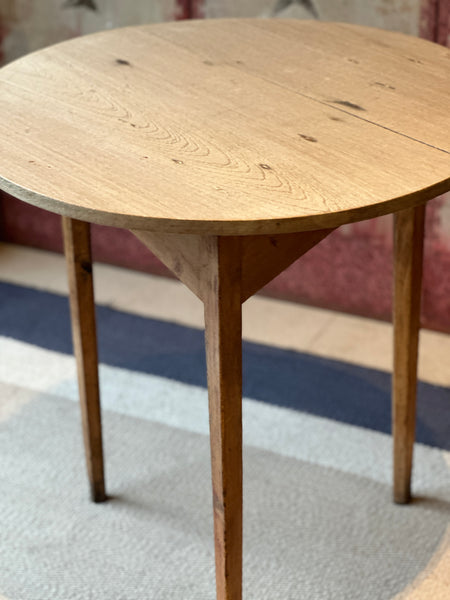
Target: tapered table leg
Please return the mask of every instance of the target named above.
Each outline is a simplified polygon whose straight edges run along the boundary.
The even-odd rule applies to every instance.
[[[242,373],[240,242],[237,238],[219,238],[211,249],[212,274],[204,298],[205,307],[206,343],[209,401],[215,547],[217,600],[241,600],[242,594]]]
[[[79,393],[87,468],[90,484],[91,499],[95,502],[101,502],[106,499],[104,477],[100,400],[99,395],[98,364],[95,311],[93,288],[91,249],[90,238],[90,227],[88,223],[63,217],[64,242],[69,284],[73,344],[77,365]]]
[[[209,402],[215,545],[217,600],[241,600],[242,596],[242,351],[241,304],[286,267],[318,243],[332,231],[328,229],[301,233],[228,237],[193,234],[164,234],[137,230],[132,232],[173,271],[204,303]]]
[[[393,384],[393,430],[394,452],[394,502],[399,503],[407,503],[411,496],[411,478],[415,432],[416,410],[418,342],[420,323],[420,313],[423,249],[425,205],[399,212],[395,216],[395,271],[394,294],[394,361]]]

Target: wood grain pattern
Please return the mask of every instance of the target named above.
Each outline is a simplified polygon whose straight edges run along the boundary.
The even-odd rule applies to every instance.
[[[239,67],[247,76],[266,80],[300,96],[333,109],[334,115],[345,120],[350,115],[364,121],[445,151],[450,152],[450,142],[447,134],[450,124],[448,89],[448,65],[450,50],[407,35],[343,23],[303,22],[286,19],[276,19],[268,26],[265,20],[232,20],[213,24],[205,35],[189,36],[189,47],[192,52],[223,64],[231,65],[239,60]],[[266,48],[263,61],[258,51],[248,52],[242,58],[242,50],[258,38],[255,28],[263,34]],[[165,28],[159,35],[174,43],[180,44],[178,32],[173,28]],[[231,31],[242,41],[229,47],[226,42]],[[433,116],[430,123],[424,116],[429,110]],[[315,132],[311,130],[308,136],[314,136]]]
[[[242,280],[241,301],[244,302],[296,260],[315,246],[334,230],[322,230],[289,234],[281,234],[269,236],[243,236],[241,242]]]
[[[129,228],[167,264],[204,302],[210,417],[217,593],[218,600],[242,600],[242,390],[241,303],[283,268],[341,224],[397,211],[396,237],[394,424],[395,500],[404,503],[409,497],[413,439],[424,201],[450,189],[450,52],[427,42],[401,35],[353,26],[295,21],[257,20],[215,20],[165,24],[120,29],[73,40],[22,58],[0,70],[0,188],[23,200],[63,215],[71,295],[72,322],[78,367],[88,469],[94,500],[105,498],[90,248],[88,221]]]
[[[245,301],[301,256],[321,241],[333,231],[329,229],[291,234],[247,236],[241,237],[239,258],[241,273],[241,302]],[[203,236],[192,234],[164,234],[146,231],[132,230],[133,234],[165,264],[196,296],[205,302],[209,292],[209,281],[206,275],[209,271],[209,246],[215,242],[216,236]]]
[[[417,205],[450,188],[450,107],[449,50],[411,37],[353,26],[324,23],[251,19],[176,23],[120,29],[72,40],[18,60],[0,70],[0,187],[25,201],[77,219],[142,230],[215,235],[274,234],[328,228]]]
[[[241,251],[239,238],[212,238],[209,248],[210,270],[204,277],[208,282],[208,290],[205,300],[205,331],[209,400],[211,457],[213,499],[217,600],[241,600],[242,596],[242,370],[241,285]]]
[[[420,313],[425,207],[420,206],[399,212],[395,216],[395,272],[394,295],[394,358],[393,381],[393,422],[392,426],[394,446],[394,500],[398,503],[407,503],[411,496],[411,482],[416,413],[418,341],[420,324]]]
[[[217,600],[241,600],[242,594],[242,358],[241,305],[246,299],[294,260],[328,235],[330,230],[268,236],[204,236],[180,234],[164,234],[133,230],[134,234],[164,262],[204,303],[206,348],[208,380],[215,545]]]
[[[64,243],[69,283],[73,344],[77,365],[79,393],[86,460],[92,501],[99,502],[106,501],[104,473],[101,415],[100,405],[95,310],[93,290],[92,266],[89,223],[63,218]]]
[[[205,275],[209,270],[209,247],[213,240],[213,236],[203,236],[191,234],[165,234],[153,232],[133,230],[132,233],[166,265],[173,273],[181,281],[198,297],[203,301],[205,297]]]

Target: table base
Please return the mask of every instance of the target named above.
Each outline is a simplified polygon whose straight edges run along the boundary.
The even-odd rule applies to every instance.
[[[163,234],[144,231],[132,232],[162,260],[204,303],[206,352],[207,361],[216,569],[217,600],[240,600],[242,596],[242,325],[241,304],[294,261],[313,247],[334,230],[329,229],[302,233],[252,236],[207,236],[187,234]],[[417,363],[423,249],[424,205],[396,213],[395,221],[394,350],[393,397],[394,476],[394,502],[405,503],[410,499],[412,461],[415,430]],[[98,364],[90,239],[90,224],[63,217],[65,249],[69,277],[72,330],[77,367],[86,459],[92,499],[100,503],[106,499],[104,475],[98,373]]]

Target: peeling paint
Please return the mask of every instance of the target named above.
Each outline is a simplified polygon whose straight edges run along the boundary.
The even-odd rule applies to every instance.
[[[434,231],[437,238],[441,244],[446,244],[450,253],[450,195],[448,195],[442,196],[435,200],[438,210],[435,210],[435,218]]]
[[[415,35],[419,34],[421,0],[368,0],[310,0],[309,2],[298,0],[245,0],[196,0],[196,9],[192,16],[197,17],[203,16],[208,18],[227,17],[254,17],[258,16],[267,17],[274,16],[286,18],[299,18],[308,19],[319,18],[326,21],[338,21],[396,30]]]
[[[174,19],[177,20],[181,20],[186,19],[193,18],[192,11],[192,0],[176,0],[175,4]]]
[[[443,45],[450,46],[450,5],[449,0],[440,0],[438,7],[437,33],[436,40],[439,43]]]
[[[450,2],[447,0],[422,0],[421,4],[420,19],[420,36],[450,47]]]
[[[278,0],[274,6],[272,10],[272,15],[274,16],[278,15],[287,9],[290,9],[297,6],[307,11],[309,17],[311,18],[320,19],[319,15],[315,0]]]
[[[204,7],[204,1],[202,0],[186,0],[190,5],[191,18],[205,18]]]
[[[341,227],[270,283],[262,292],[266,295],[361,315],[390,320],[392,307],[393,225],[392,215],[352,224]],[[440,198],[429,203],[427,213],[422,326],[450,333],[450,278],[442,275],[450,272],[450,250],[446,237],[441,229],[441,209],[446,199]],[[8,242],[23,244],[62,252],[62,239],[59,217],[9,197],[4,205],[0,221],[3,226],[3,239]],[[142,246],[132,234],[124,230],[92,225],[92,236],[94,259],[100,261],[159,275],[173,276],[150,252],[142,252]]]
[[[436,37],[436,28],[438,9],[438,4],[439,0],[421,0],[420,9],[420,15],[419,32],[421,37],[430,40],[435,41]]]
[[[249,0],[138,0],[128,3],[117,0],[91,0],[99,10],[61,10],[65,0],[0,0],[0,41],[8,61],[27,52],[81,33],[88,33],[108,27],[163,20],[210,17],[240,17],[269,16],[273,10],[279,16],[314,18],[314,9],[322,19],[348,22],[402,31],[411,34],[421,33],[424,37],[449,45],[450,17],[450,0],[315,0],[307,1]],[[391,313],[392,244],[393,222],[391,215],[342,227],[271,283],[263,292],[274,296],[389,320]],[[450,333],[450,277],[442,275],[450,272],[450,195],[429,202],[427,215],[422,325]],[[11,199],[2,205],[2,227],[4,240],[60,251],[62,246],[59,217]],[[167,276],[168,272],[151,253],[142,253],[140,245],[131,234],[124,231],[93,226],[93,246],[96,259]],[[298,132],[298,143],[317,142],[313,132],[307,130]],[[335,101],[348,109],[363,110],[361,106],[345,98]],[[393,89],[390,82],[382,79],[371,84]],[[344,111],[340,111],[341,117],[329,114],[332,121],[346,121]],[[127,69],[126,57],[115,61]],[[358,57],[349,57],[348,61],[359,65]],[[260,163],[259,168],[269,171],[270,165]],[[70,4],[79,6],[88,3],[74,0]],[[174,163],[182,168],[183,162],[173,157]]]
[[[120,0],[0,0],[0,39],[3,62],[8,62],[27,53],[41,48],[79,35],[92,33],[109,28],[145,23],[167,21],[176,18],[186,18],[190,15],[187,9],[190,5],[189,0],[133,0],[133,2],[124,2]]]
[[[67,1],[63,4],[63,8],[86,8],[91,10],[96,11],[98,10],[97,6],[94,1],[95,0],[65,0]]]

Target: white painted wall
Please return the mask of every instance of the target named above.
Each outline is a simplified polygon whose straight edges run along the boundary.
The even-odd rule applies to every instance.
[[[0,19],[7,32],[2,44],[5,63],[29,52],[78,35],[115,27],[151,22],[159,22],[173,19],[176,13],[176,0],[91,0],[97,7],[96,11],[83,7],[73,8],[64,6],[68,4],[75,4],[84,0],[0,0]]]
[[[306,18],[314,18],[312,12],[307,6],[313,4],[315,10],[321,20],[340,21],[365,25],[400,31],[411,34],[418,35],[419,29],[421,0],[295,0],[291,2],[282,0],[205,0],[203,11],[206,18],[229,17],[240,17],[273,16],[276,12],[279,17]],[[276,11],[277,5],[281,10]]]
[[[2,43],[4,60],[7,62],[26,53],[74,36],[104,29],[141,23],[172,20],[177,12],[177,0],[0,0],[0,22],[4,28],[6,24],[6,35]],[[419,30],[421,0],[204,0],[202,12],[206,18],[235,17],[276,16],[288,18],[314,18],[314,12],[320,19],[356,23],[400,31],[417,35]],[[85,7],[63,7],[67,4],[90,3],[97,5],[97,12]],[[312,3],[313,10],[307,7]]]

